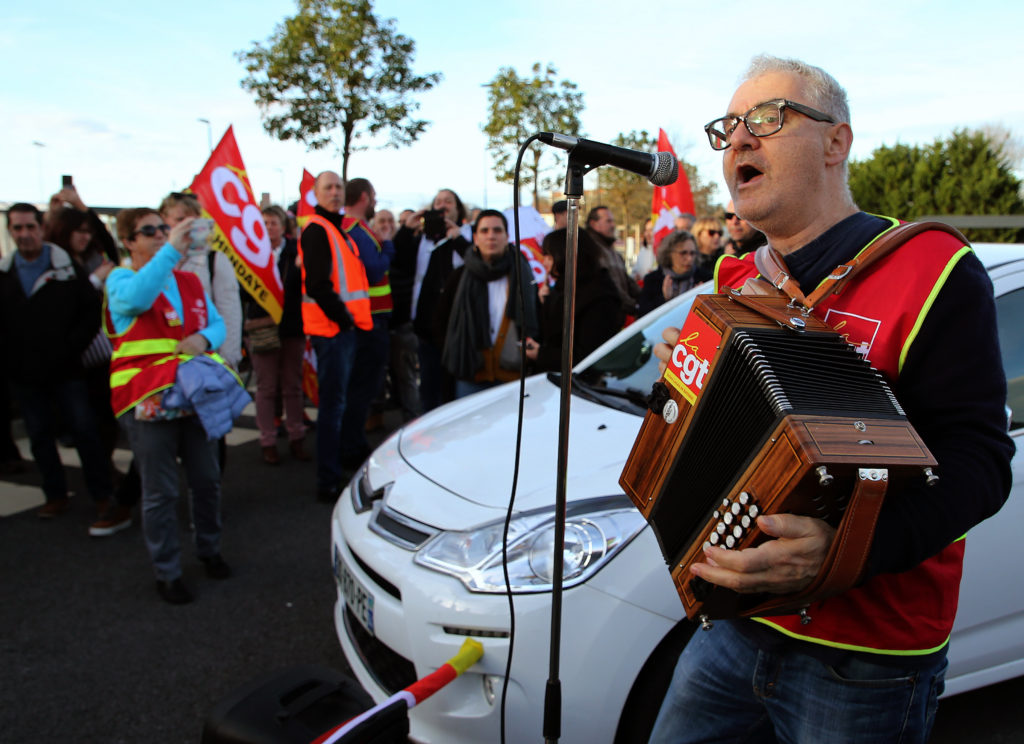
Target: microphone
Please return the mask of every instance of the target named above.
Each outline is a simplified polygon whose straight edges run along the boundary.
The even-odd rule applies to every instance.
[[[678,177],[678,164],[674,156],[667,152],[647,153],[563,134],[550,132],[540,132],[538,138],[544,143],[567,151],[587,165],[594,167],[609,165],[641,175],[657,186],[666,186],[675,182]]]

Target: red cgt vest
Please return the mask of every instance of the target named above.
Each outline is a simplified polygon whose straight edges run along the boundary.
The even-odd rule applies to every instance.
[[[384,276],[377,282],[369,285],[368,290],[370,302],[371,314],[375,315],[389,313],[393,310],[393,304],[389,272],[385,272]],[[347,233],[351,233],[356,226],[361,226],[363,230],[376,246],[378,253],[381,252],[380,240],[372,229],[362,220],[344,215],[342,219],[342,229]]]
[[[894,655],[924,655],[941,649],[948,641],[956,613],[965,542],[962,538],[907,572],[895,574],[880,574],[841,595],[813,603],[806,612],[814,619],[802,626],[798,614],[755,619],[791,637],[832,647]],[[873,366],[894,381],[898,377],[909,350],[935,298],[953,267],[970,249],[948,233],[926,231],[908,241],[848,284],[839,295],[829,295],[812,311],[863,353]],[[758,276],[751,252],[742,258],[723,256],[714,270],[716,292],[725,287],[739,288],[747,278]]]
[[[111,407],[118,418],[151,395],[174,385],[178,363],[192,357],[174,353],[176,343],[206,327],[208,318],[204,290],[198,277],[191,273],[174,271],[173,276],[177,283],[185,316],[181,318],[167,298],[161,293],[149,309],[135,318],[124,332],[116,334],[107,308],[104,313],[104,331],[112,339],[113,350],[110,366]],[[216,353],[206,352],[208,356],[225,365],[225,361]]]

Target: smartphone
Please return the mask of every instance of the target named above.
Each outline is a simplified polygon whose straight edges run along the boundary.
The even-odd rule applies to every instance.
[[[189,229],[189,237],[190,243],[187,251],[187,255],[191,255],[208,252],[208,242],[214,227],[214,220],[207,218],[196,218],[191,225]]]
[[[73,187],[72,176],[66,174],[62,176],[62,188]]]
[[[444,210],[436,209],[426,210],[423,216],[424,232],[425,236],[430,240],[436,242],[445,236],[447,229]]]

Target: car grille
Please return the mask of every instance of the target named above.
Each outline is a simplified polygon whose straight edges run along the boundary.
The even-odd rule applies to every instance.
[[[396,653],[365,630],[346,606],[344,617],[346,632],[353,643],[363,663],[378,685],[391,695],[413,683],[417,679],[414,665],[407,659]]]
[[[377,586],[397,600],[401,601],[401,592],[395,585],[382,576],[365,562],[355,551],[350,548],[350,553],[357,564]]]

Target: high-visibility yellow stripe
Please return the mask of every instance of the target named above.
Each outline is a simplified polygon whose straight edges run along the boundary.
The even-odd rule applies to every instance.
[[[369,297],[379,297],[386,296],[391,294],[391,290],[390,285],[385,285],[381,286],[369,286]]]
[[[148,339],[122,342],[112,355],[112,359],[117,359],[132,356],[136,356],[173,353],[178,341],[174,339],[164,338],[158,338],[154,339]]]
[[[111,388],[121,387],[129,382],[134,377],[141,372],[141,368],[129,368],[110,373],[110,384]]]
[[[912,329],[904,343],[899,356],[898,365],[898,371],[901,372],[910,347],[917,336],[927,314],[930,310],[938,293],[943,287],[956,263],[965,255],[973,252],[971,247],[965,245],[953,255],[944,268],[924,303]]]
[[[949,643],[949,637],[933,648],[913,650],[900,650],[882,649],[843,643],[827,641],[817,637],[802,635],[791,631],[764,618],[752,618],[757,622],[761,623],[791,638],[816,644],[840,649],[891,656],[921,656],[933,653],[941,649]]]

